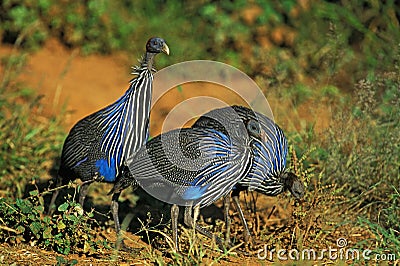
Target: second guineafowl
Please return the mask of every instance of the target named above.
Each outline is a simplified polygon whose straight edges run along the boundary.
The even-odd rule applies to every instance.
[[[174,204],[171,211],[174,244],[177,248],[177,231],[178,205],[185,206],[185,224],[190,227],[194,227],[201,233],[212,238],[209,232],[195,223],[196,215],[192,216],[192,207],[196,214],[199,208],[207,206],[229,193],[238,182],[247,175],[251,167],[253,159],[250,147],[250,138],[248,132],[255,135],[264,135],[258,130],[248,130],[257,124],[251,120],[242,123],[239,117],[233,113],[235,117],[231,116],[229,125],[226,133],[210,128],[183,128],[164,133],[152,139],[137,152],[135,156],[127,160],[131,175],[126,175],[117,181],[111,193],[118,193],[129,185],[135,186],[139,183],[147,192],[162,201]],[[216,238],[218,243],[222,244],[221,240]]]
[[[227,118],[232,111],[236,112],[243,122],[251,119],[257,122],[257,125],[265,134],[263,138],[258,138],[252,137],[252,150],[254,157],[253,164],[247,176],[239,181],[233,189],[231,195],[245,229],[245,240],[247,241],[250,236],[250,232],[239,203],[239,192],[246,190],[254,190],[268,196],[276,196],[288,189],[296,199],[303,198],[305,191],[304,186],[300,179],[293,173],[286,171],[286,157],[288,150],[286,137],[280,127],[267,117],[246,107],[240,106],[234,106],[215,109],[203,115],[193,124],[192,128],[212,128],[222,132],[227,132],[226,124],[231,122]],[[229,202],[229,196],[225,198],[225,218],[227,226],[227,234],[229,239],[229,217],[228,213],[230,200]]]

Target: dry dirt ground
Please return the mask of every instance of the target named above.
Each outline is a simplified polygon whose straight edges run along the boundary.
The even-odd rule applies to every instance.
[[[65,49],[56,40],[50,40],[38,51],[28,57],[27,64],[19,79],[44,96],[42,103],[44,104],[43,114],[48,117],[60,113],[64,106],[67,111],[65,122],[66,131],[81,118],[99,109],[116,100],[127,89],[129,80],[133,77],[130,74],[130,66],[136,64],[140,54],[135,55],[117,54],[110,56],[93,55],[85,57],[81,56],[78,51]],[[173,90],[158,103],[152,111],[150,126],[152,136],[159,133],[165,117],[174,106],[185,99],[198,95],[207,95],[221,99],[230,104],[240,104],[241,102],[237,95],[227,93],[222,88],[216,89],[214,84],[188,84],[181,88]],[[5,244],[0,244],[0,264],[16,262],[14,265],[40,265],[56,263],[57,253],[40,249],[34,246],[23,244],[12,246]],[[267,224],[277,228],[290,221],[293,203],[293,199],[283,198],[271,198],[259,196],[257,203],[258,213],[258,223]],[[66,259],[76,259],[80,265],[108,265],[112,262],[121,265],[140,265],[146,262],[137,258],[135,252],[117,252],[113,250],[103,250],[90,256],[79,254],[68,255]],[[311,110],[308,104],[301,105],[296,113],[297,121],[291,123],[287,121],[290,114],[281,114],[276,118],[285,128],[293,126],[298,128],[301,119],[306,119],[316,124],[317,131],[321,131],[327,126],[330,115],[326,108]],[[110,198],[105,195],[110,186],[100,184],[93,186],[90,192],[89,205],[105,205],[103,212],[108,213],[107,206],[110,202]],[[152,249],[146,241],[133,233],[141,227],[134,225],[128,234],[129,240],[125,243],[139,252]],[[228,257],[218,262],[224,264],[251,265],[260,263],[254,254],[247,256],[242,255]],[[221,218],[221,202],[202,212],[205,221],[210,220],[209,224],[221,223],[212,218]],[[133,208],[132,203],[127,202],[124,206],[126,213],[132,212],[140,216],[149,211],[157,218],[157,211],[154,206],[146,205],[139,206],[140,214]],[[105,221],[106,229],[101,235],[114,242],[115,238],[112,224]],[[0,50],[1,56],[12,52],[11,47],[2,46]],[[270,103],[274,112],[280,103],[271,98]],[[241,230],[237,221],[233,224],[239,237]],[[314,117],[315,112],[319,113],[318,120]],[[167,206],[160,205],[162,209],[169,210]],[[131,197],[125,195],[122,200]]]

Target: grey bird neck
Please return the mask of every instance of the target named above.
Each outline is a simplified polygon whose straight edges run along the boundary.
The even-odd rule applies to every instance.
[[[146,68],[150,71],[152,71],[153,68],[154,58],[156,54],[157,53],[154,53],[146,52],[142,65],[148,67]]]

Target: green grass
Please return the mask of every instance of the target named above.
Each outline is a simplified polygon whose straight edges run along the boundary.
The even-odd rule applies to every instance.
[[[25,62],[25,56],[14,55],[7,58],[2,58],[2,63],[4,67],[4,71],[1,77],[0,98],[0,183],[0,239],[13,244],[24,243],[32,243],[40,247],[51,249],[63,254],[68,254],[79,249],[86,253],[91,253],[95,250],[107,246],[107,241],[95,240],[96,234],[92,229],[93,225],[97,226],[92,213],[83,213],[82,208],[70,198],[58,208],[58,212],[52,217],[45,215],[44,195],[50,192],[42,193],[44,187],[39,188],[51,178],[49,173],[57,164],[62,143],[65,133],[61,125],[63,113],[57,118],[46,118],[41,115],[41,98],[32,89],[26,88],[17,83],[12,82],[20,72]]]
[[[195,59],[219,60],[234,65],[252,76],[267,75],[272,79],[295,84],[311,73],[317,79],[331,78],[337,73],[350,71],[357,80],[361,72],[376,68],[384,69],[392,63],[396,51],[391,48],[399,44],[400,38],[398,29],[400,12],[394,1],[381,2],[366,0],[351,4],[319,2],[306,7],[294,0],[272,2],[266,1],[255,1],[252,5],[243,0],[232,3],[218,3],[211,1],[203,1],[189,4],[182,1],[160,1],[142,2],[91,0],[87,1],[61,2],[53,0],[29,1],[16,5],[10,0],[5,0],[0,6],[0,36],[4,42],[13,43],[21,36],[25,36],[20,44],[28,48],[38,49],[50,37],[56,38],[69,47],[81,47],[82,53],[110,53],[117,50],[126,50],[137,55],[142,42],[151,36],[158,35],[164,37],[170,46],[179,48],[171,51],[176,62]],[[272,45],[267,49],[262,49],[263,41],[270,39],[273,31],[283,26],[296,33],[292,41],[280,42],[272,38]],[[247,11],[259,7],[259,12],[254,15],[246,15]],[[160,58],[159,66],[165,66],[167,58]],[[271,69],[273,73],[266,73],[265,68]],[[270,61],[272,53],[275,61]],[[281,32],[284,37],[289,33]]]
[[[37,190],[30,190],[30,197],[22,199],[18,198],[14,201],[10,199],[0,198],[1,229],[0,238],[12,244],[28,242],[47,249],[51,249],[62,254],[66,255],[70,253],[79,251],[83,253],[91,254],[110,247],[106,239],[100,240],[92,227],[96,227],[96,222],[93,218],[93,212],[84,213],[81,206],[70,199],[58,207],[58,212],[52,217],[45,215],[44,202],[42,197]]]
[[[3,58],[4,73],[1,77],[0,98],[0,137],[1,141],[0,148],[0,177],[2,184],[1,188],[2,196],[21,198],[25,192],[25,186],[30,182],[38,181],[42,175],[51,169],[51,164],[58,156],[61,147],[63,136],[63,132],[60,121],[61,118],[53,118],[49,119],[45,118],[40,114],[41,98],[31,89],[17,83],[13,82],[21,71],[25,60],[23,54],[21,57],[13,55],[8,58]]]

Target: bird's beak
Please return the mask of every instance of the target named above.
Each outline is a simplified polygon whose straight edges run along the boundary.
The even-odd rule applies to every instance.
[[[169,55],[169,48],[166,43],[163,43],[162,52],[163,52],[168,55]]]

